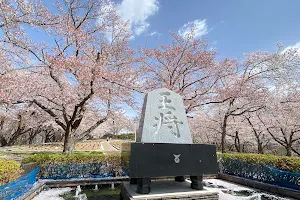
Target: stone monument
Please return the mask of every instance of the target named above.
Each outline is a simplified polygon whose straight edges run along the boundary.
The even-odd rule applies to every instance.
[[[181,182],[185,181],[185,176],[190,176],[192,189],[203,190],[202,179],[203,174],[215,174],[218,172],[216,152],[216,147],[213,145],[197,144],[193,144],[183,102],[181,96],[170,90],[163,88],[148,93],[145,97],[139,125],[139,129],[136,136],[136,142],[131,144],[129,167],[130,184],[137,184],[137,188],[136,192],[140,194],[148,194],[151,190],[151,178],[158,177],[175,177],[175,181]]]
[[[193,144],[188,124],[184,106],[182,99],[180,95],[167,89],[163,88],[148,93],[145,97],[144,103],[138,130],[136,138],[136,142],[151,143],[165,143],[188,144]]]

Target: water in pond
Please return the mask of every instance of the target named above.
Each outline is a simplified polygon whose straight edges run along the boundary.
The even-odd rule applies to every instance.
[[[230,195],[238,196],[242,196],[246,197],[251,196],[256,193],[254,192],[256,191],[246,190],[241,190],[237,191],[224,189],[220,191],[224,192],[222,193],[232,194]]]
[[[222,200],[238,200],[242,199],[247,200],[294,200],[291,198],[283,197],[279,195],[275,194],[271,194],[266,192],[255,189],[249,187],[243,186],[230,182],[219,179],[207,179],[203,181],[203,182],[206,187],[211,188],[218,190],[219,194],[219,199]]]
[[[100,185],[98,186],[98,190],[93,186],[89,185],[91,186],[81,186],[81,190],[83,190],[79,193],[77,199],[75,196],[76,192],[76,188],[75,188],[68,193],[61,195],[60,196],[66,200],[72,200],[76,199],[81,200],[85,200],[87,198],[89,200],[97,200],[102,199],[107,200],[105,199],[114,200],[120,200],[120,185],[114,186],[114,189],[111,189],[111,185]],[[86,195],[86,198],[84,196]]]

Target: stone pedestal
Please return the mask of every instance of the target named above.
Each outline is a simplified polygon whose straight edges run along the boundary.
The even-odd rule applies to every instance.
[[[207,174],[215,174],[218,172],[216,151],[215,145],[193,144],[183,102],[182,97],[178,94],[165,88],[161,88],[147,93],[145,97],[138,130],[136,136],[136,142],[131,144],[130,148],[130,152],[129,166],[122,168],[129,171],[130,183],[135,185],[137,193],[144,194],[149,194],[152,189],[151,178],[158,177],[175,177],[175,182],[180,183],[185,181],[184,176],[190,176],[191,180],[190,188],[199,190],[203,190],[202,179],[202,175]],[[128,150],[122,149],[123,154],[126,158],[129,154]],[[125,161],[124,163],[127,165],[126,159],[121,159]]]
[[[175,181],[180,182],[184,182],[185,181],[185,177],[183,176],[176,176],[175,179]]]
[[[136,191],[141,194],[146,194],[150,193],[151,182],[151,178],[137,178],[137,189]]]
[[[191,181],[178,182],[171,180],[157,180],[151,182],[151,194],[141,194],[137,193],[137,185],[131,184],[128,182],[123,182],[121,185],[121,199],[126,200],[150,200],[167,199],[172,200],[170,199],[192,200],[218,200],[218,192],[214,189],[204,187],[203,190],[195,190],[190,188]]]
[[[215,146],[211,145],[197,144],[172,144],[150,143],[132,143],[130,150],[129,175],[131,184],[137,184],[137,192],[141,194],[146,194],[150,193],[151,183],[151,178],[159,177],[174,176],[176,182],[185,182],[185,176],[189,176],[191,180],[191,184],[190,186],[192,189],[201,190],[203,189],[202,180],[202,174],[216,174],[218,170],[216,158],[217,160]]]
[[[203,181],[203,176],[190,176],[191,182],[191,188],[193,189],[202,190],[203,188],[202,179]]]

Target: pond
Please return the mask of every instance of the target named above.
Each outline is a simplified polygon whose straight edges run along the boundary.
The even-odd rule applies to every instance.
[[[235,183],[219,179],[207,179],[203,181],[205,187],[209,188],[213,188],[219,192],[219,200],[294,200],[291,198],[284,197],[276,194],[273,194],[263,191],[249,187],[240,185]]]
[[[77,199],[80,200],[86,200],[84,199],[93,200],[106,199],[115,200],[119,200],[120,198],[120,186],[118,185],[113,188],[115,189],[111,189],[111,185],[100,185],[99,188],[90,185],[91,186],[83,186],[81,187],[81,191],[78,195]],[[59,196],[66,200],[74,200],[76,196],[76,189],[78,188],[75,188],[73,189],[67,193],[61,195]]]
[[[81,193],[80,191],[76,197],[76,190],[78,190],[78,188],[72,188],[68,187],[62,188],[49,188],[43,191],[32,200],[43,200],[47,199],[48,200],[87,200],[85,199],[92,200],[97,200],[101,199],[106,200],[119,200],[120,198],[120,186],[118,185],[114,185],[114,189],[110,188],[113,186],[109,185],[99,185],[98,188],[95,188],[95,185],[91,185],[87,186],[80,186]]]
[[[76,187],[72,188],[56,188],[50,189],[43,191],[37,196],[33,200],[87,200],[94,200],[98,199],[109,200],[120,200],[120,185],[115,184],[113,190],[111,185],[98,185],[98,191],[95,185],[85,186],[80,186],[81,191],[76,198]],[[219,195],[219,200],[293,200],[290,198],[284,197],[262,191],[257,190],[252,188],[243,186],[230,182],[219,179],[207,179],[203,181],[206,188],[213,188],[218,191]]]

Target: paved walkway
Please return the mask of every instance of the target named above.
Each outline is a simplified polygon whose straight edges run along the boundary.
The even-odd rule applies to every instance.
[[[104,141],[100,143],[100,151],[105,152],[103,153],[108,152],[115,152],[119,151],[116,149],[111,145],[110,145],[108,141]]]

